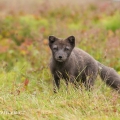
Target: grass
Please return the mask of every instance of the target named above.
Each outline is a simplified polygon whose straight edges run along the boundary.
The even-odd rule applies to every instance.
[[[28,63],[23,63],[18,62],[11,71],[12,72],[6,72],[4,67],[1,71],[3,72],[0,75],[0,105],[1,109],[0,111],[1,115],[0,116],[1,120],[8,119],[26,119],[24,120],[32,119],[30,120],[37,119],[39,120],[44,119],[48,120],[50,119],[54,120],[58,119],[63,120],[72,120],[70,119],[79,120],[83,120],[81,119],[88,120],[94,119],[99,120],[97,119],[104,120],[114,120],[119,119],[120,110],[119,107],[120,100],[119,99],[119,94],[115,91],[112,90],[102,82],[101,82],[99,78],[97,80],[95,84],[94,89],[92,92],[85,91],[84,88],[82,91],[78,89],[78,90],[75,89],[71,86],[69,86],[69,90],[67,92],[66,89],[65,84],[63,80],[61,80],[61,87],[60,91],[56,94],[53,93],[52,88],[52,83],[51,76],[48,70],[49,69],[44,69],[40,72],[36,71],[29,72],[30,67],[29,67]],[[46,79],[47,76],[47,81]]]
[[[0,3],[0,69],[0,120],[14,120],[18,119],[25,120],[43,120],[41,119],[50,120],[95,120],[119,120],[120,112],[120,97],[118,93],[107,86],[101,81],[99,77],[97,79],[93,91],[89,92],[83,89],[79,90],[74,89],[72,85],[70,85],[68,91],[66,91],[65,81],[61,80],[61,86],[60,90],[57,94],[53,94],[52,77],[49,70],[49,59],[51,55],[47,39],[49,35],[54,35],[58,37],[66,38],[70,35],[74,35],[76,38],[76,46],[86,51],[96,59],[106,65],[115,68],[120,74],[120,61],[119,57],[120,45],[120,40],[119,7],[116,3],[112,4],[108,2],[103,2],[85,3],[81,5],[78,1],[73,3],[74,2],[55,2],[52,5],[51,2],[37,1],[32,1],[28,4],[24,3],[20,3],[20,7],[17,1],[16,4],[17,7],[10,6],[2,0]],[[21,10],[21,5],[24,9]]]

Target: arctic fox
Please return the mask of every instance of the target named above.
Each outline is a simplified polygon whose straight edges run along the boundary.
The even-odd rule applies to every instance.
[[[52,74],[54,79],[53,84],[54,82],[54,92],[56,92],[56,86],[59,90],[60,84],[60,78],[65,79],[66,83],[67,86],[69,82],[74,84],[75,86],[79,81],[83,83],[86,89],[91,90],[94,84],[94,82],[98,74],[99,74],[102,80],[106,82],[105,83],[118,91],[120,90],[120,77],[114,69],[106,66],[100,63],[96,60],[90,55],[81,49],[75,47],[75,37],[73,36],[71,36],[65,39],[61,39],[54,36],[49,36],[49,46],[52,52],[52,57],[50,61],[50,70]]]

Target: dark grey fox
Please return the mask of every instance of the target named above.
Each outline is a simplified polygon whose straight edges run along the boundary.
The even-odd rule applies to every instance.
[[[76,86],[78,81],[82,82],[85,86],[86,89],[91,90],[94,84],[94,82],[98,74],[99,74],[102,80],[106,82],[106,84],[110,86],[118,91],[120,90],[120,77],[114,69],[106,66],[100,63],[94,59],[94,58],[84,51],[80,49],[75,47],[75,37],[73,36],[67,37],[69,38],[63,39],[57,38],[53,36],[49,36],[49,46],[52,52],[52,57],[50,63],[50,69],[54,79],[53,84],[54,82],[54,92],[56,92],[56,85],[59,90],[60,84],[60,78],[65,79],[66,85],[68,85],[68,82],[72,83]]]

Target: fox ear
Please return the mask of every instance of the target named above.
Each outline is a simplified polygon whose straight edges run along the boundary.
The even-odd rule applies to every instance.
[[[49,44],[53,43],[58,39],[54,36],[49,36],[48,41],[49,39]]]
[[[70,36],[66,39],[68,43],[69,42],[72,46],[75,46],[75,37],[74,36]]]

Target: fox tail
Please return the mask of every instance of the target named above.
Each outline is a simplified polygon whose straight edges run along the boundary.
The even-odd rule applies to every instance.
[[[99,70],[99,74],[101,78],[106,84],[115,89],[119,92],[120,92],[120,75],[112,68],[106,66],[98,62]]]

